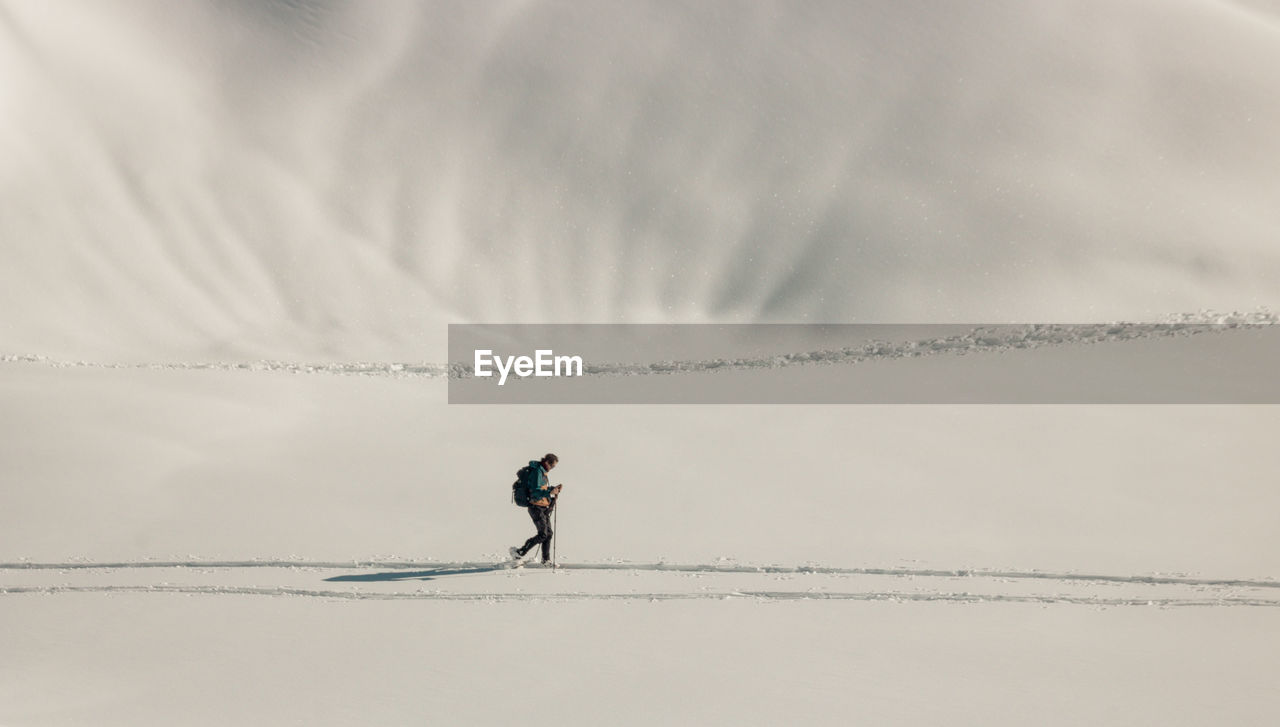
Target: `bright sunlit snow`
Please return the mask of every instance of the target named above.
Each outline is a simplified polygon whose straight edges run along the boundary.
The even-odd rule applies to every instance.
[[[820,399],[827,385],[857,379],[894,402],[918,383],[973,369],[995,384],[1147,402],[1178,373],[1168,360],[1206,337],[1165,336],[1152,323],[1223,324],[1201,382],[1208,401],[1244,401],[1274,380],[1264,362],[1244,377],[1230,356],[1257,326],[1277,323],[1280,213],[1280,8],[1266,0],[1086,0],[928,4],[881,2],[409,2],[0,2],[0,720],[1,725],[996,725],[1269,724],[1275,712],[1280,627],[1278,407],[1268,405],[693,405],[701,388],[786,386]],[[1001,337],[980,333],[840,352],[795,348],[727,360],[616,360],[583,381],[622,380],[643,401],[682,387],[689,399],[676,405],[449,406],[447,323],[1104,323]],[[517,467],[557,452],[556,569],[508,567],[507,549],[533,534],[531,519],[508,499]],[[1079,361],[1103,349],[1125,362],[1125,378],[1078,377]]]

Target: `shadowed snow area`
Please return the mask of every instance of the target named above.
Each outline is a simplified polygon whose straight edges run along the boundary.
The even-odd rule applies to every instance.
[[[1280,23],[1272,5],[1211,0],[1023,2],[915,6],[892,2],[732,3],[329,3],[275,2],[174,3],[131,2],[0,5],[1,194],[0,333],[9,352],[90,358],[441,358],[444,322],[892,321],[941,322],[1148,320],[1175,311],[1269,305],[1280,280],[1276,158],[1280,158]]]

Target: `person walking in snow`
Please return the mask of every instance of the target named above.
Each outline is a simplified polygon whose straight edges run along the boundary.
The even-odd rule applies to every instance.
[[[553,532],[551,525],[551,515],[563,485],[552,486],[546,474],[558,464],[558,456],[549,452],[541,460],[528,462],[531,473],[528,483],[528,493],[529,503],[527,510],[537,529],[536,534],[525,542],[522,547],[510,547],[510,553],[515,560],[521,560],[531,549],[540,544],[543,564],[549,564],[551,560],[551,547]]]

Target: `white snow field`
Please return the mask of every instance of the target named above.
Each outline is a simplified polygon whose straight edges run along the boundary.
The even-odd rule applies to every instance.
[[[1280,284],[1280,7],[1270,0],[1001,0],[990,2],[439,2],[0,0],[0,727],[228,725],[1272,725],[1280,711],[1280,446],[1270,332]],[[447,323],[1104,323],[1133,320],[1140,335],[913,347],[813,363],[809,350],[779,350],[735,366],[669,365],[641,358],[577,383],[626,387],[643,402],[684,390],[689,400],[670,405],[448,405]],[[557,569],[503,567],[506,551],[534,530],[508,496],[515,469],[550,450],[558,454]],[[996,391],[1039,392],[1052,400],[1149,402],[1141,405],[901,405],[959,377]],[[808,402],[855,380],[880,404],[696,405],[698,391],[782,388]],[[1206,336],[1150,336],[1142,326],[1167,321],[1230,324]]]
[[[1204,308],[1240,311],[1277,303],[1280,159],[1280,12],[1270,0],[1004,0],[913,5],[885,0],[576,3],[571,0],[347,3],[318,1],[19,0],[0,4],[0,187],[3,191],[0,327],[9,352],[94,360],[443,360],[444,323],[737,321],[963,323],[1142,320]]]
[[[1279,410],[1272,406],[705,406],[449,407],[443,379],[322,373],[77,367],[11,362],[2,365],[5,528],[0,533],[0,620],[5,650],[0,709],[3,724],[849,724],[1266,724],[1277,705],[1275,655],[1280,647],[1280,551],[1276,545]],[[549,448],[563,456],[552,478],[566,485],[558,521],[560,570],[500,568],[505,549],[533,532],[526,514],[507,501],[514,468]]]

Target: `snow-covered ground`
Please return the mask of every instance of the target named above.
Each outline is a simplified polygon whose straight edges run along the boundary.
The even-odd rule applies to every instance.
[[[0,603],[6,648],[0,720],[8,724],[493,724],[874,722],[899,724],[1260,723],[1278,705],[1273,687],[1280,609],[1280,558],[1273,524],[1280,496],[1266,481],[1280,466],[1275,440],[1280,412],[1269,406],[565,406],[449,407],[440,378],[249,370],[57,368],[44,363],[8,362],[2,376],[5,529],[0,534]],[[507,501],[514,468],[549,448],[563,457],[552,478],[566,484],[558,525],[560,570],[499,568],[504,550],[532,533],[527,516]],[[996,353],[991,366],[1029,352]]]
[[[273,0],[249,3],[68,0],[0,3],[0,183],[6,208],[0,218],[0,327],[9,353],[100,360],[442,360],[446,322],[1095,322],[1154,319],[1170,313],[1276,305],[1280,206],[1274,204],[1280,143],[1280,10],[1263,0],[1015,0],[918,6],[888,0],[581,4],[557,0],[358,4]]]
[[[799,3],[330,2],[0,1],[0,558],[0,725],[704,725],[1266,725],[1280,709],[1279,408],[1270,341],[1278,302],[1280,11],[1271,0],[1068,0],[920,6],[882,0]],[[450,405],[446,323],[1098,323],[833,351],[788,347],[722,360],[625,358],[565,386],[625,388],[634,405]],[[516,468],[550,450],[561,456],[556,569],[502,567],[506,550],[532,534],[530,518],[507,499]],[[787,404],[696,404],[704,395],[785,390]],[[1162,335],[1153,322],[1231,324],[1205,335]],[[975,386],[973,400],[1041,404],[949,405],[958,382]],[[877,405],[824,405],[839,387]]]

